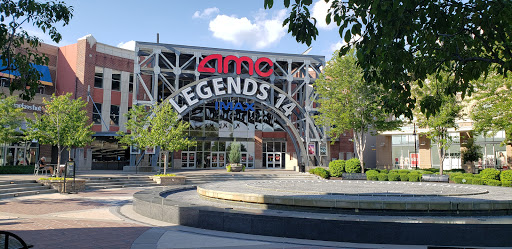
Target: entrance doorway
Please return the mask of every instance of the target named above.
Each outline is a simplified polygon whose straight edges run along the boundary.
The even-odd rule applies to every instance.
[[[269,168],[279,169],[284,168],[283,156],[282,154],[284,153],[266,153],[266,167]]]
[[[221,168],[225,167],[225,163],[226,153],[224,152],[211,152],[211,162],[210,164],[211,168]]]
[[[283,169],[285,168],[285,164],[286,146],[286,142],[284,141],[269,141],[263,143],[263,159],[264,167],[268,168],[269,169]]]
[[[182,168],[184,168],[191,169],[196,167],[196,152],[190,152],[184,151],[186,152],[182,152]]]

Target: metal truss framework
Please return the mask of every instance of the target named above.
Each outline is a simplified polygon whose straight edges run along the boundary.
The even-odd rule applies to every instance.
[[[252,98],[256,105],[267,109],[285,129],[293,141],[299,162],[308,163],[307,158],[314,159],[320,164],[319,148],[314,155],[308,155],[308,144],[315,143],[318,149],[320,143],[327,144],[327,138],[324,130],[316,126],[312,117],[317,112],[313,102],[317,97],[312,85],[326,63],[323,56],[270,53],[187,46],[179,45],[155,43],[137,42],[135,50],[136,56],[134,64],[134,86],[133,103],[139,105],[154,105],[172,98],[179,102],[180,92],[189,87],[195,87],[199,82],[217,77],[229,77],[245,79],[249,78],[255,81],[270,84],[269,97],[267,102]],[[233,55],[239,58],[246,56],[255,61],[259,58],[264,57],[269,58],[273,63],[272,67],[268,64],[261,65],[261,70],[273,69],[272,75],[264,78],[256,74],[249,75],[248,63],[241,63],[241,74],[236,74],[236,62],[229,64],[230,69],[228,73],[218,73],[219,62],[215,61],[206,64],[207,67],[216,69],[214,73],[198,72],[198,66],[205,57],[213,54],[220,54],[224,57]],[[277,94],[284,95],[296,105],[291,115],[286,115],[280,110],[274,107]],[[219,98],[214,98],[200,101],[196,104],[187,108],[182,114],[188,113],[197,106],[206,102],[212,102]],[[225,97],[237,97],[251,100],[248,96],[233,94]],[[140,100],[139,95],[144,97]]]

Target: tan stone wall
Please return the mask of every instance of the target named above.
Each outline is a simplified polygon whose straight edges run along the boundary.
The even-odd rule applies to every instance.
[[[419,167],[422,168],[431,168],[431,141],[424,135],[420,134],[419,137]]]

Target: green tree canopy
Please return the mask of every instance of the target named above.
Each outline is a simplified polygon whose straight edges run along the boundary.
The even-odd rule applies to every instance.
[[[8,97],[0,96],[0,144],[6,143],[10,143],[18,140],[17,135],[20,135],[20,132],[16,129],[21,128],[21,124],[25,115],[22,111],[22,109],[15,106],[16,101],[18,97],[12,96]]]
[[[475,81],[475,87],[479,90],[475,92],[473,100],[474,105],[471,110],[471,118],[474,122],[474,128],[476,132],[487,135],[492,135],[499,131],[505,131],[506,137],[503,143],[512,144],[512,80],[492,72],[488,77],[481,77],[479,80]]]
[[[195,146],[196,142],[188,139],[186,132],[190,124],[179,119],[177,114],[168,102],[162,102],[161,104],[150,107],[140,106],[133,106],[127,115],[128,119],[125,126],[131,133],[117,132],[121,135],[120,142],[127,145],[136,146],[140,148],[154,147],[159,146],[164,152],[182,150],[186,149],[190,146]],[[166,173],[167,165],[167,153],[165,153],[165,159],[164,174]]]
[[[512,0],[437,0],[425,1],[403,0],[324,0],[331,5],[326,14],[326,23],[334,22],[339,28],[340,37],[347,43],[341,50],[341,54],[347,53],[351,47],[357,49],[358,62],[363,70],[366,81],[372,84],[381,85],[392,92],[382,96],[383,108],[392,111],[397,117],[403,114],[412,119],[412,110],[418,104],[411,94],[411,83],[417,81],[421,85],[428,75],[434,75],[443,71],[453,73],[455,77],[439,91],[448,95],[460,92],[463,99],[471,88],[469,82],[485,74],[491,69],[496,68],[499,74],[506,75],[512,68]],[[284,21],[283,25],[288,24],[288,31],[301,43],[311,44],[318,34],[315,24],[316,20],[311,17],[309,10],[313,0],[295,0],[288,18]],[[438,94],[439,98],[420,99],[420,104],[424,107],[427,114],[433,114],[441,108],[444,100]],[[271,8],[275,0],[264,0],[264,8]],[[290,0],[283,0],[286,7],[290,7]]]
[[[25,100],[31,100],[36,93],[38,88],[40,76],[39,71],[34,68],[32,63],[39,65],[47,65],[49,60],[46,55],[37,52],[37,48],[40,46],[41,40],[35,36],[29,35],[27,31],[23,29],[23,25],[31,24],[42,32],[49,35],[52,41],[58,43],[63,38],[56,28],[57,24],[67,25],[72,17],[73,7],[67,6],[64,2],[46,1],[42,2],[34,0],[21,0],[17,1],[7,0],[3,0],[0,4],[0,45],[1,49],[0,60],[0,72],[12,74],[17,71],[19,75],[15,76],[9,87],[11,95],[16,90],[22,91],[20,97]]]
[[[364,80],[362,70],[357,64],[357,59],[353,50],[344,56],[340,56],[336,51],[333,57],[327,64],[324,71],[314,83],[315,92],[319,94],[318,102],[320,115],[316,116],[315,120],[322,125],[329,127],[328,133],[331,137],[336,139],[342,134],[347,132],[353,129],[353,137],[357,154],[363,166],[363,159],[366,142],[366,133],[371,132],[396,129],[402,123],[399,121],[393,121],[389,120],[391,115],[380,108],[381,104],[378,97],[386,92],[380,86],[369,84]]]
[[[58,165],[61,165],[61,153],[66,147],[69,151],[73,147],[82,147],[92,142],[92,134],[94,133],[91,129],[92,125],[85,109],[86,103],[80,98],[71,100],[72,94],[68,93],[69,94],[57,96],[53,94],[50,100],[43,98],[43,112],[40,116],[34,112],[35,120],[27,119],[28,126],[26,135],[28,139],[36,139],[42,144],[50,144],[58,147]]]

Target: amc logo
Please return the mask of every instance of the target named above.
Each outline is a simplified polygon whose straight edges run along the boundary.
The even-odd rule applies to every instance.
[[[219,54],[213,54],[206,57],[199,63],[198,70],[200,72],[211,73],[215,73],[215,68],[205,67],[206,63],[217,60],[217,72],[227,74],[228,72],[228,66],[231,61],[234,61],[236,64],[236,74],[241,74],[242,62],[248,63],[249,75],[253,75],[255,71],[259,76],[264,77],[269,77],[273,72],[273,62],[269,58],[263,57],[260,58],[255,62],[250,58],[246,56],[239,58],[235,56],[231,55],[227,56],[224,58]],[[268,72],[262,72],[260,68],[261,63],[268,63],[269,67]]]

